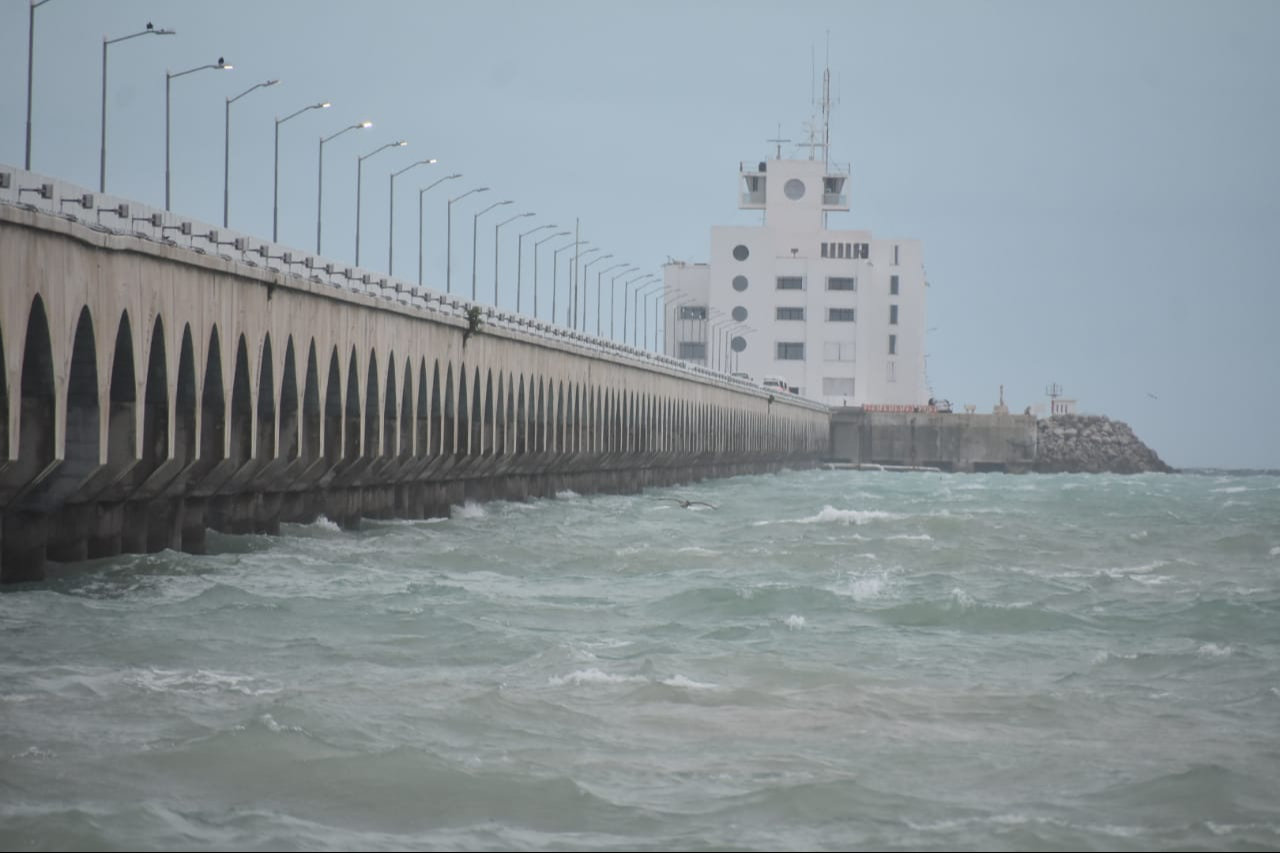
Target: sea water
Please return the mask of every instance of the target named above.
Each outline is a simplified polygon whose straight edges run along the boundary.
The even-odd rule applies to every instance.
[[[1251,849],[1280,847],[1280,476],[1219,474],[1030,476],[811,471],[713,481],[625,496],[594,495],[456,507],[450,520],[368,523],[346,532],[324,519],[270,536],[209,536],[210,554],[125,556],[55,569],[47,581],[0,592],[0,847],[7,849],[631,849]],[[714,504],[682,508],[673,497]]]

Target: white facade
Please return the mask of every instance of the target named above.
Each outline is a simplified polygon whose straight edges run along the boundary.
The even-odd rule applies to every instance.
[[[668,263],[665,268],[666,324],[664,347],[668,354],[729,372],[744,372],[759,384],[767,376],[778,376],[801,395],[832,405],[891,404],[924,405],[930,396],[925,377],[926,284],[919,240],[873,238],[868,230],[828,230],[826,220],[829,213],[848,211],[847,175],[818,160],[773,159],[752,168],[741,167],[739,208],[764,211],[762,226],[712,227],[710,264]]]

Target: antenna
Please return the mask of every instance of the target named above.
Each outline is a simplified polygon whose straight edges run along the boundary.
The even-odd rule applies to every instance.
[[[1056,399],[1061,396],[1063,392],[1060,384],[1056,383],[1050,383],[1046,388],[1046,395],[1051,398],[1050,412],[1050,416],[1056,415]]]
[[[781,160],[781,144],[792,141],[780,137],[781,131],[781,123],[778,123],[777,138],[766,140],[767,142],[776,144],[776,155],[775,159]]]

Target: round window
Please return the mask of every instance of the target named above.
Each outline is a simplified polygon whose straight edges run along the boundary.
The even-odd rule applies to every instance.
[[[733,277],[732,284],[734,291],[742,292],[746,290],[748,286],[748,279],[744,276],[741,275]]]
[[[733,257],[739,261],[745,261],[749,255],[749,250],[745,245],[739,244],[733,248]]]
[[[786,181],[784,185],[784,193],[788,199],[799,200],[805,195],[805,185],[803,181],[794,178]]]
[[[744,337],[740,336],[734,336],[731,341],[731,347],[733,351],[739,353],[743,352],[746,348],[747,343]]]
[[[740,322],[745,321],[748,316],[748,310],[743,306],[735,306],[731,313],[734,320]]]

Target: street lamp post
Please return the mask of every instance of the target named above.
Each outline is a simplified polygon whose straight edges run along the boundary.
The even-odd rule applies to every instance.
[[[418,283],[420,288],[423,284],[423,199],[426,192],[445,181],[462,177],[461,173],[455,173],[444,177],[419,190],[418,217]],[[393,271],[389,267],[389,275]]]
[[[645,308],[642,339],[644,347],[648,347],[649,334],[648,325],[649,316],[652,312],[654,319],[654,341],[653,350],[657,353],[658,312],[658,303],[665,295],[666,291],[665,287],[657,291],[651,296],[646,298],[644,308]]]
[[[538,259],[538,249],[541,244],[558,237],[565,236],[571,236],[572,232],[566,231],[560,231],[538,241],[534,244],[534,287],[533,308],[535,320],[538,316],[538,274],[539,270]],[[552,319],[554,322],[554,314]]]
[[[145,30],[115,39],[107,39],[104,35],[103,44],[101,118],[100,171],[99,192],[105,193],[106,137],[107,85],[107,49],[109,45],[122,41],[149,34],[160,35],[166,35],[177,34],[172,30],[155,28],[149,22]],[[28,112],[28,158],[27,169],[30,169],[29,157],[30,135],[30,115]],[[33,4],[33,9],[40,3]],[[49,0],[40,0],[41,3]]]
[[[631,285],[649,279],[655,278],[654,274],[648,273],[629,280],[624,283],[624,311],[622,321],[623,343],[626,344],[626,332],[628,312],[628,303]]]
[[[598,271],[597,280],[597,305],[596,320],[597,320],[595,332],[596,336],[600,337],[601,315],[601,303],[602,299],[601,294],[602,277],[604,273],[627,266],[625,263],[618,263]]]
[[[278,242],[278,211],[279,189],[278,185],[279,165],[279,141],[280,125],[304,112],[314,109],[326,109],[332,105],[327,102],[322,102],[305,107],[287,116],[283,119],[275,118],[275,125],[274,174],[273,185],[273,242]]]
[[[452,205],[463,198],[474,193],[488,191],[489,187],[475,188],[448,200],[447,205],[447,264],[446,279],[447,293],[452,293],[451,284],[451,215]]]
[[[477,300],[477,247],[478,239],[477,235],[478,221],[479,217],[491,210],[497,207],[513,203],[511,199],[494,203],[473,215],[473,247],[472,270],[472,291],[471,300],[474,304]]]
[[[632,345],[636,346],[639,339],[637,333],[640,309],[639,304],[640,297],[652,288],[656,286],[662,286],[662,281],[655,280],[638,287],[634,295],[634,300],[632,320]]]
[[[218,62],[200,66],[176,73],[166,71],[165,122],[165,208],[168,212],[171,208],[171,178],[170,163],[171,159],[170,140],[171,86],[172,79],[206,69],[225,70],[232,70],[233,66],[226,63],[223,58],[219,57]]]
[[[593,264],[613,257],[612,253],[601,255],[584,264],[580,265],[581,278],[582,306],[580,325],[576,326],[579,330],[585,332],[586,323],[588,286],[589,279],[587,277],[589,267]],[[577,301],[575,296],[575,315],[578,313],[577,308]]]
[[[511,217],[495,225],[494,274],[494,308],[498,307],[499,267],[499,232],[501,227],[517,219],[530,217],[536,215],[532,212],[525,212]]]
[[[32,94],[34,33],[35,11],[38,7],[48,2],[50,0],[32,0],[29,9],[27,91],[25,154],[25,170],[30,171],[31,167],[32,111]]]
[[[555,228],[559,226],[552,224],[546,224],[534,228],[522,233],[518,237],[517,274],[517,292],[516,309],[517,313],[522,313],[521,304],[522,264],[522,244],[524,237],[535,232],[549,228]],[[535,253],[535,281],[536,279],[536,251]]]
[[[640,271],[638,267],[632,265],[622,269],[611,278],[610,295],[610,340],[616,339],[614,330],[615,324],[614,314],[615,308],[615,301],[616,285],[618,278]],[[597,334],[600,334],[600,324],[598,320],[597,329]]]
[[[355,238],[355,264],[358,268],[360,262],[361,201],[362,169],[363,161],[384,150],[395,147],[403,147],[408,144],[407,140],[399,140],[384,145],[365,155],[358,157],[357,172],[357,192]]]
[[[560,252],[570,248],[577,248],[587,244],[590,241],[576,241],[553,251],[552,309],[551,319],[553,324],[556,322],[556,311],[558,284],[558,255]],[[578,257],[593,251],[598,251],[598,249],[589,249],[585,252],[579,251],[577,254]],[[568,326],[570,317],[569,308],[567,304],[566,322]]]
[[[223,227],[229,227],[229,131],[230,109],[231,104],[253,91],[257,89],[272,86],[278,83],[279,79],[272,79],[258,83],[234,97],[227,97],[225,111],[224,140],[224,198]]]
[[[435,157],[415,162],[390,175],[389,198],[389,220],[388,275],[393,276],[394,217],[394,183],[397,176],[420,165],[437,163]]]
[[[316,250],[317,254],[321,253],[322,202],[323,184],[323,147],[325,143],[334,139],[351,130],[368,128],[372,126],[372,121],[365,121],[347,127],[327,137],[321,137],[319,143],[318,172],[317,230]]]

